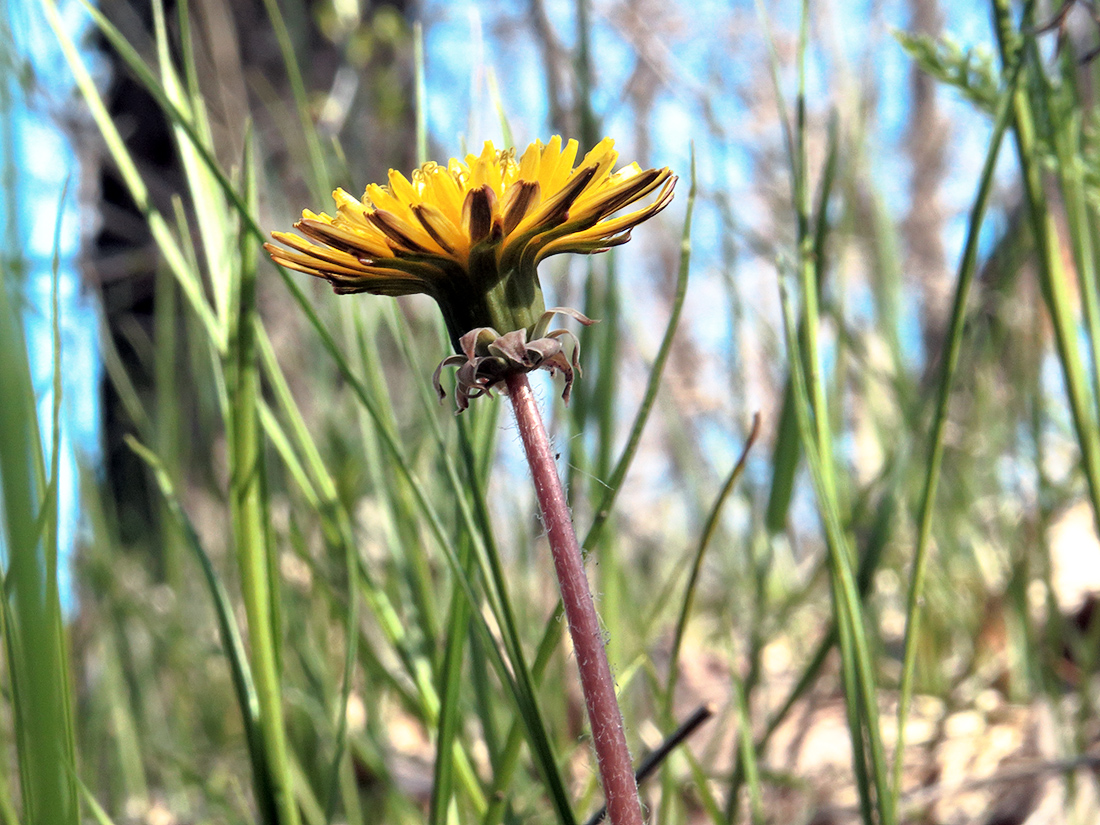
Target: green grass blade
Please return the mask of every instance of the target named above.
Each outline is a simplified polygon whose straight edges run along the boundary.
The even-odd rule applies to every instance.
[[[10,789],[7,782],[7,777],[0,777],[0,825],[20,825],[20,821],[12,799]],[[2,617],[4,611],[0,610],[0,617]],[[4,631],[0,628],[0,634]]]
[[[976,271],[980,232],[993,188],[995,167],[1004,135],[1012,115],[1012,104],[1022,73],[1023,60],[1017,60],[995,116],[993,130],[979,179],[978,192],[970,212],[963,254],[960,264],[937,392],[937,402],[929,446],[927,467],[918,513],[918,533],[907,601],[903,662],[898,710],[898,735],[895,749],[892,802],[896,810],[900,800],[906,720],[913,693],[920,628],[921,607],[929,557],[935,500],[943,461],[949,402],[961,351],[969,296]]]
[[[203,100],[197,88],[187,89],[172,60],[162,0],[153,3],[153,16],[161,88],[182,117],[173,124],[177,152],[182,164],[200,237],[213,300],[213,312],[218,324],[217,350],[224,351],[226,347],[233,286],[231,275],[237,250],[233,233],[227,230],[227,211],[224,196],[196,148],[203,144],[211,154],[213,142]],[[190,63],[188,13],[184,3],[179,11],[184,40],[184,59]],[[185,118],[190,125],[190,130],[185,131],[181,124]]]
[[[461,591],[461,587],[457,582],[452,587],[451,606],[445,641],[445,652],[440,675],[440,710],[436,741],[436,756],[428,822],[432,825],[447,825],[454,791],[454,750],[462,714],[461,707],[462,666],[466,639],[468,634],[471,605]],[[459,547],[459,562],[465,564],[468,573],[473,574],[471,540],[463,538]]]
[[[1091,386],[1095,414],[1100,415],[1100,298],[1097,291],[1096,260],[1093,232],[1090,226],[1088,196],[1082,170],[1082,159],[1078,154],[1081,141],[1081,126],[1079,116],[1064,116],[1053,110],[1055,95],[1070,96],[1068,79],[1060,90],[1048,89],[1046,99],[1048,107],[1047,118],[1057,129],[1054,145],[1057,155],[1057,167],[1067,215],[1067,227],[1073,254],[1074,266],[1081,287],[1080,292],[1086,326]],[[1071,63],[1072,70],[1076,70],[1076,65]]]
[[[62,754],[76,758],[76,740],[73,715],[72,677],[69,668],[68,635],[65,630],[58,583],[58,564],[61,551],[59,526],[60,512],[59,494],[61,479],[63,378],[60,291],[60,258],[62,225],[70,178],[66,178],[59,200],[54,232],[51,262],[51,333],[53,349],[52,357],[51,454],[48,486],[41,511],[48,515],[44,549],[45,553],[47,610],[53,621],[57,669],[53,676],[57,681],[62,703],[56,709],[63,727]]]
[[[696,590],[706,551],[715,535],[724,506],[730,494],[743,474],[750,451],[759,433],[761,416],[755,414],[751,430],[740,455],[713,504],[696,548],[681,604],[669,657],[669,671],[664,693],[664,714],[666,722],[671,721],[674,693],[679,670],[679,657],[685,632],[694,602]]]
[[[197,531],[181,505],[170,476],[156,455],[131,436],[126,443],[149,467],[164,502],[167,513],[179,530],[199,565],[214,606],[221,641],[229,666],[239,706],[253,773],[253,790],[263,823],[278,823],[278,813],[260,720],[260,705],[243,640],[237,625],[231,600],[199,538]]]
[[[125,365],[113,336],[109,334],[101,323],[99,331],[100,351],[104,371],[112,388],[119,398],[119,402],[126,415],[140,434],[147,438],[153,431],[153,424],[137,389]]]
[[[19,303],[15,298],[26,270],[17,245],[0,273],[0,352],[0,386],[4,387],[4,403],[0,405],[0,545],[5,548],[7,565],[3,583],[4,629],[23,806],[23,817],[27,825],[76,825],[79,821],[78,793],[72,777],[58,771],[58,764],[75,764],[67,645],[57,589],[57,482],[59,453],[60,347],[55,350],[52,475],[47,479],[30,366]],[[56,312],[57,245],[55,241],[54,274],[54,339],[60,337]],[[5,221],[10,227],[19,225],[10,214]]]
[[[786,529],[788,512],[793,494],[796,475],[801,455],[800,441],[798,437],[797,420],[794,408],[794,392],[789,377],[783,391],[781,408],[771,459],[772,479],[766,510],[765,525],[771,533],[779,533]]]
[[[888,774],[879,720],[875,674],[864,622],[859,589],[851,568],[853,555],[842,529],[837,503],[834,497],[835,485],[828,482],[819,448],[820,431],[812,422],[813,413],[806,376],[803,372],[792,308],[785,289],[781,283],[781,299],[789,362],[793,375],[800,434],[810,469],[822,521],[825,527],[841,648],[842,666],[848,675],[845,681],[853,749],[858,751],[866,734],[871,766],[871,778],[875,784],[878,815],[884,825],[893,823]],[[870,789],[861,784],[865,820],[869,818]],[[862,762],[857,758],[853,766],[859,779]]]
[[[329,775],[325,814],[326,825],[333,822],[342,763],[346,752],[348,731],[348,711],[358,653],[360,607],[359,606],[360,580],[357,548],[350,542],[343,542],[345,554],[344,561],[347,580],[347,607],[344,617],[345,651],[343,666],[343,679],[337,713],[338,724],[335,739],[335,745]]]
[[[872,791],[868,781],[872,781],[880,825],[893,825],[893,809],[890,803],[888,771],[879,723],[875,677],[858,590],[852,571],[854,556],[842,530],[838,483],[833,452],[831,419],[822,371],[819,341],[819,262],[813,253],[824,246],[824,235],[812,232],[806,142],[805,60],[809,33],[809,3],[801,3],[801,22],[796,53],[798,85],[793,124],[788,116],[779,79],[779,62],[770,32],[765,38],[771,53],[773,82],[788,148],[797,236],[797,274],[802,302],[798,326],[794,323],[787,294],[780,284],[798,430],[810,467],[821,518],[825,526],[836,609],[855,774],[864,821],[871,823]],[[870,759],[870,778],[863,756],[865,737]],[[757,11],[767,29],[767,14],[759,2]]]
[[[98,825],[114,825],[113,821],[85,784],[76,777],[71,766],[66,765],[66,768],[78,784],[80,794],[83,799],[85,804]]]
[[[738,731],[738,745],[740,764],[745,765],[744,769],[749,793],[751,818],[752,825],[762,825],[767,821],[763,804],[756,747],[752,737],[752,720],[744,687],[735,677],[731,681],[733,689]]]
[[[784,388],[780,415],[772,455],[772,483],[769,493],[765,521],[768,531],[779,534],[786,528],[787,516],[795,484],[795,480],[801,454],[794,403],[793,389],[788,378]],[[817,262],[816,276],[819,292],[824,278],[826,255],[826,241],[829,229],[828,206],[835,178],[838,159],[838,134],[836,118],[830,121],[826,160],[817,200],[812,259]],[[800,324],[799,339],[805,341],[805,328]]]
[[[281,636],[277,616],[279,597],[269,546],[263,478],[264,474],[257,404],[261,391],[256,355],[255,304],[256,254],[250,238],[242,232],[232,289],[233,299],[228,334],[229,346],[225,369],[228,400],[226,428],[229,448],[230,512],[249,633],[252,669],[260,708],[260,721],[280,825],[296,825],[300,820],[291,777],[283,709],[278,645]],[[252,191],[251,157],[246,153],[244,164],[248,192]]]

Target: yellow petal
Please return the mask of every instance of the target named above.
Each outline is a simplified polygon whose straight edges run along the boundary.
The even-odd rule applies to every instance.
[[[540,172],[540,184],[545,198],[551,197],[553,193],[562,188],[569,179],[573,171],[573,164],[580,146],[575,139],[570,139],[562,151],[553,153],[553,159],[550,164],[545,157]]]
[[[384,236],[373,226],[365,226],[355,231],[334,224],[313,220],[301,220],[294,227],[312,239],[361,256],[371,258],[383,256],[388,257],[393,255]]]
[[[448,254],[458,258],[464,255],[468,248],[469,244],[464,234],[441,210],[429,203],[422,203],[414,207],[414,212],[422,227],[440,246]]]
[[[423,203],[430,203],[439,208],[451,223],[457,227],[461,225],[463,203],[465,195],[460,181],[450,169],[437,168],[425,173],[424,182],[424,194]]]
[[[472,190],[484,185],[490,186],[498,197],[502,194],[502,180],[500,158],[491,141],[486,141],[482,153],[471,164],[471,174],[468,187]]]
[[[366,220],[367,207],[360,201],[341,188],[337,188],[332,194],[333,198],[336,203],[338,215],[353,223],[364,224]]]
[[[618,153],[614,149],[614,140],[605,136],[583,159],[578,168],[585,168],[589,166],[595,166],[597,170],[593,180],[593,187],[601,185],[609,173],[618,157]]]
[[[590,254],[606,251],[611,248],[625,243],[630,240],[630,230],[627,230],[619,235],[608,238],[594,238],[586,240],[581,240],[572,235],[565,236],[544,246],[535,257],[536,264],[548,257],[561,253]]]
[[[538,208],[530,211],[514,231],[518,236],[542,226],[547,229],[557,226],[566,218],[570,209],[583,190],[590,182],[594,169],[590,167],[581,171],[561,189],[543,198]]]
[[[550,140],[542,152],[540,167],[540,175],[545,176],[551,175],[556,170],[561,153],[562,139],[560,135],[555,135]],[[546,181],[540,178],[540,183],[545,191],[546,185]]]
[[[521,180],[538,182],[539,177],[539,172],[543,151],[543,147],[541,143],[537,141],[528,146],[520,160],[518,178]]]
[[[611,219],[601,221],[588,228],[569,232],[562,237],[566,239],[576,239],[582,242],[602,238],[608,238],[619,233],[625,229],[629,229],[661,211],[671,202],[673,195],[673,187],[676,181],[676,177],[671,177],[666,181],[665,186],[657,198],[651,203],[639,209]]]
[[[312,274],[317,274],[324,278],[324,273],[330,272],[352,276],[361,276],[366,272],[365,268],[358,266],[343,266],[322,261],[313,255],[293,250],[272,247],[270,250],[272,257],[276,262],[288,267]]]
[[[412,184],[405,176],[398,171],[391,169],[388,176],[390,190],[394,197],[410,207],[418,203],[420,199]]]
[[[666,168],[660,170],[652,169],[626,178],[613,185],[606,185],[598,189],[590,187],[579,197],[571,212],[571,217],[580,219],[582,212],[594,215],[596,219],[601,219],[646,196],[671,176],[670,170]]]
[[[305,239],[291,233],[273,232],[272,236],[281,243],[296,251],[313,258],[318,262],[314,266],[320,267],[321,262],[357,271],[363,266],[359,257],[344,251],[330,247],[316,245]]]
[[[398,198],[386,187],[375,184],[371,184],[366,187],[365,196],[375,209],[382,209],[395,214],[407,222],[414,220],[411,207]]]
[[[368,217],[372,224],[388,239],[389,243],[395,254],[406,252],[417,254],[430,253],[444,253],[443,248],[424,230],[419,226],[419,222],[415,225],[406,222],[387,210],[377,210]]]

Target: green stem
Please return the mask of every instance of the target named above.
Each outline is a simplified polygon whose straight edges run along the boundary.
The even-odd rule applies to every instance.
[[[960,266],[948,336],[948,341],[941,370],[936,412],[930,442],[930,457],[921,498],[918,522],[919,530],[908,597],[902,676],[898,709],[898,734],[895,748],[892,795],[895,811],[900,797],[906,720],[913,693],[924,581],[926,577],[936,492],[944,454],[944,442],[950,393],[959,360],[971,284],[976,271],[979,234],[992,189],[995,167],[1000,147],[1011,113],[1011,103],[1021,72],[1022,61],[1018,61],[997,111],[993,131],[981,175],[978,194],[971,211],[966,242]]]
[[[253,676],[260,709],[260,723],[274,809],[278,812],[278,825],[298,825],[300,818],[294,795],[282,706],[281,673],[278,645],[278,600],[277,579],[268,545],[267,520],[264,503],[263,470],[258,403],[261,392],[256,354],[255,295],[256,279],[255,248],[247,232],[242,232],[238,247],[240,268],[232,284],[233,312],[230,317],[229,350],[224,360],[227,440],[229,446],[231,518],[249,634]],[[246,193],[251,199],[254,184],[250,153],[245,151]]]

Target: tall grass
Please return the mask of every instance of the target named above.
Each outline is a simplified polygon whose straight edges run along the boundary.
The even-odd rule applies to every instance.
[[[154,503],[141,536],[124,530],[110,487],[89,473],[84,500],[90,535],[81,549],[82,602],[70,653],[56,598],[56,462],[44,453],[26,359],[1,358],[0,488],[4,496],[6,682],[20,792],[0,784],[2,822],[76,822],[81,781],[90,814],[105,822],[167,809],[183,821],[293,823],[581,823],[601,805],[546,549],[498,400],[483,399],[458,419],[435,402],[428,380],[450,344],[432,308],[412,299],[338,298],[266,263],[259,245],[301,208],[323,209],[332,185],[355,189],[392,166],[453,154],[459,139],[429,131],[425,74],[433,70],[432,40],[387,12],[336,8],[325,22],[342,68],[360,69],[391,47],[405,59],[410,95],[387,115],[393,89],[363,73],[361,94],[408,139],[402,157],[375,161],[350,130],[320,129],[310,67],[296,50],[307,38],[308,5],[264,3],[287,80],[255,79],[255,110],[224,122],[202,62],[210,57],[187,2],[170,15],[155,1],[148,41],[122,35],[123,21],[89,9],[96,28],[168,121],[186,190],[164,199],[128,143],[50,0],[40,0],[97,131],[158,252],[152,332],[133,331],[131,362],[105,337],[105,365],[144,474],[129,487]],[[644,259],[603,255],[543,278],[602,323],[583,332],[584,371],[568,411],[548,404],[575,520],[589,563],[634,756],[657,748],[700,703],[717,703],[715,717],[661,757],[660,780],[642,783],[655,822],[775,822],[795,784],[772,745],[777,732],[821,697],[839,698],[855,817],[884,824],[919,818],[905,737],[915,698],[931,694],[956,710],[987,688],[1055,706],[1062,758],[1087,751],[1100,620],[1081,632],[1057,613],[1046,530],[1057,512],[1083,495],[1100,515],[1096,136],[1071,47],[1052,53],[1029,2],[1022,12],[992,0],[999,63],[923,38],[898,36],[913,58],[989,118],[985,163],[966,182],[974,192],[941,345],[924,362],[905,351],[904,261],[888,206],[868,185],[868,136],[856,105],[821,106],[808,90],[821,51],[809,2],[788,33],[761,8],[755,46],[770,59],[775,154],[785,163],[771,238],[731,228],[744,256],[719,263],[714,236],[699,234],[729,196],[692,166],[680,172],[682,211],[635,233],[659,252]],[[724,341],[715,360],[692,323],[692,290],[712,295],[716,283],[762,353],[770,405],[757,428],[739,415],[754,353]],[[577,135],[591,145],[598,136],[599,23],[584,0],[574,6],[576,64],[554,64],[560,44],[547,43],[548,84],[571,78]],[[995,171],[1010,141],[1023,195],[1017,232],[1004,234],[983,262],[980,240],[1003,203]],[[1004,307],[1022,299],[1021,260],[1033,260],[1043,301],[1023,342]],[[24,354],[12,262],[0,295],[0,352]],[[1009,630],[1003,654],[1009,687],[987,671],[979,636],[992,617]],[[1006,463],[1035,483],[1032,497],[990,467]],[[721,673],[720,688],[700,686],[698,663]],[[1052,449],[1071,456],[1060,475],[1043,456]],[[1061,385],[1040,379],[1042,363],[1057,364]],[[871,274],[850,264],[856,251],[875,262]],[[692,407],[705,387],[711,409]],[[1070,685],[1062,648],[1074,653]],[[870,314],[852,295],[868,290]]]
[[[6,57],[0,71],[0,131],[5,237],[0,299],[0,386],[4,400],[0,405],[0,547],[3,553],[3,597],[0,608],[7,668],[5,690],[9,703],[22,804],[22,821],[29,823],[77,823],[79,819],[73,715],[74,698],[69,670],[69,653],[58,588],[59,529],[60,422],[63,360],[60,345],[57,251],[66,190],[61,192],[55,224],[52,297],[48,321],[52,326],[53,360],[52,403],[48,439],[43,440],[24,327],[27,291],[31,268],[21,249],[27,218],[19,212],[21,171],[17,168],[14,116],[15,71],[19,64],[13,49],[12,27],[14,10],[0,3],[0,42]],[[0,813],[7,822],[17,821],[6,779],[0,789]]]

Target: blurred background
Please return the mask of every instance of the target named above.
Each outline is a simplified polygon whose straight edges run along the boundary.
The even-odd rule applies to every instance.
[[[454,578],[401,464],[421,480],[449,535],[464,536],[460,500],[484,501],[511,590],[520,639],[533,660],[556,597],[520,451],[503,400],[476,403],[464,433],[448,408],[422,403],[434,365],[449,352],[428,299],[336,298],[324,284],[290,273],[388,423],[380,425],[254,240],[243,246],[246,220],[208,169],[214,160],[266,230],[287,229],[303,210],[331,211],[334,186],[353,192],[420,163],[418,145],[435,161],[562,134],[589,148],[610,134],[625,163],[671,167],[680,177],[675,203],[613,254],[551,259],[539,271],[550,305],[576,306],[603,323],[583,332],[584,372],[568,408],[539,380],[579,532],[608,521],[585,545],[634,752],[645,753],[700,704],[716,711],[646,791],[657,822],[846,822],[861,815],[835,635],[826,536],[799,440],[778,284],[794,277],[808,235],[797,214],[796,180],[807,186],[819,298],[820,356],[842,528],[855,555],[888,746],[902,673],[906,611],[952,304],[1004,74],[990,6],[925,0],[811,3],[805,33],[799,4],[582,0],[386,3],[365,0],[97,1],[104,28],[77,2],[60,2],[60,35],[36,1],[3,0],[5,282],[19,297],[40,417],[49,422],[55,366],[51,279],[59,271],[61,395],[58,567],[68,638],[79,775],[117,823],[254,822],[257,805],[233,682],[208,590],[179,522],[129,436],[155,451],[243,625],[229,494],[233,481],[224,363],[198,303],[218,308],[220,274],[254,260],[263,355],[280,368],[262,379],[264,543],[272,565],[292,773],[306,822],[415,822],[437,814],[438,688],[459,714],[452,821],[550,821],[542,774],[522,758],[502,811],[491,813],[512,710],[472,628],[458,686],[445,691]],[[1084,822],[1097,811],[1095,708],[1100,557],[1080,424],[1066,396],[1066,356],[1050,319],[1015,146],[1007,136],[994,171],[946,420],[903,770],[903,822]],[[1086,370],[1096,371],[1088,307],[1100,191],[1095,149],[1096,6],[1040,2],[1029,28],[1039,80],[1062,95],[1040,123],[1041,172]],[[538,693],[564,782],[581,820],[599,803],[569,651],[559,639]],[[613,482],[657,361],[664,368],[628,474]],[[804,169],[791,168],[801,35],[804,45]],[[115,137],[108,136],[74,81],[74,60],[86,67]],[[448,482],[470,439],[484,491]],[[726,485],[759,411],[761,427],[741,478]],[[684,276],[687,284],[671,350],[661,346]],[[347,517],[354,553],[333,538],[332,511]],[[179,111],[192,118],[209,156],[192,151]],[[119,42],[149,67],[163,94],[152,91]],[[693,184],[690,259],[680,246]],[[308,484],[312,449],[328,477]],[[404,457],[390,452],[378,428],[390,427]],[[344,655],[351,634],[359,645],[347,680]],[[1096,385],[1086,396],[1095,429]],[[1057,143],[1071,121],[1075,144]]]

